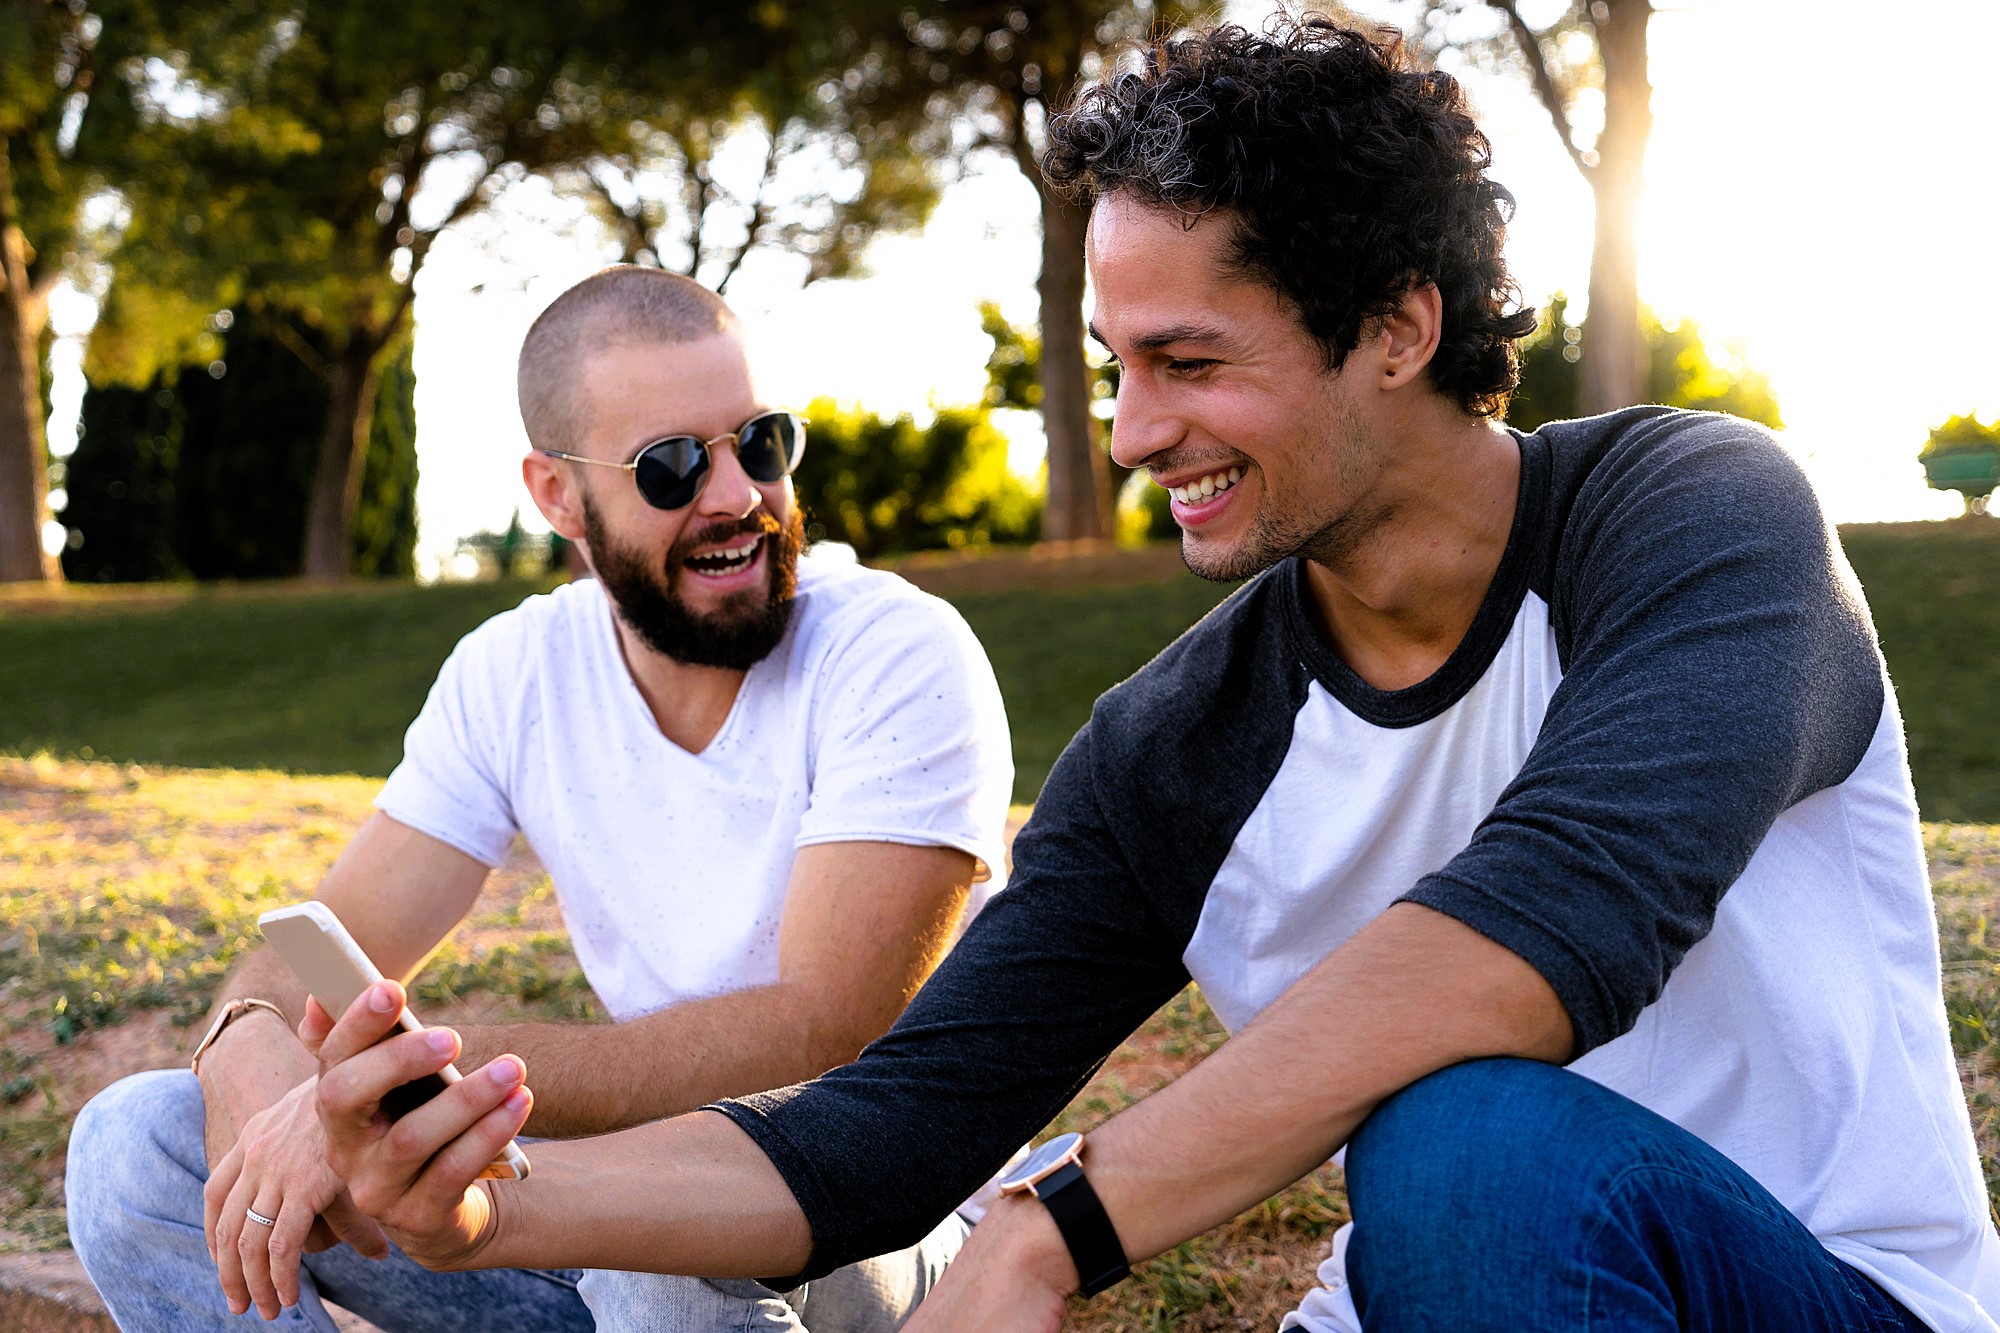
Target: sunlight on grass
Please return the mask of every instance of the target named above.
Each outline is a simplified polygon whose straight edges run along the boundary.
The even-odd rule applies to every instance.
[[[224,973],[242,952],[260,940],[254,921],[259,912],[308,896],[370,809],[379,781],[354,778],[295,778],[273,773],[169,770],[39,759],[0,763],[0,940],[0,1215],[7,1230],[37,1242],[62,1239],[55,1184],[69,1121],[88,1094],[118,1074],[174,1063],[196,1033]],[[598,1018],[601,1014],[563,935],[549,880],[528,857],[492,881],[475,918],[445,943],[413,989],[428,1016],[449,1015],[463,1002],[505,1002],[512,1014],[548,1019]],[[90,1039],[144,1017],[158,1025],[137,1036],[126,1068],[101,1069]]]

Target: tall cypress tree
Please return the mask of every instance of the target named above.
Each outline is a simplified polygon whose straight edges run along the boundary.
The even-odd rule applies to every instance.
[[[138,582],[168,580],[186,575],[174,542],[174,491],[182,424],[176,396],[177,377],[158,377],[146,387],[92,386],[84,396],[77,449],[63,465],[68,504],[60,516],[71,537],[61,559],[66,577],[76,582]]]
[[[84,581],[292,577],[300,572],[299,530],[308,504],[320,433],[330,394],[322,341],[311,328],[253,314],[237,319],[224,340],[224,355],[212,364],[162,375],[144,390],[92,385],[84,399],[82,440],[67,466],[71,500],[64,524],[83,536],[64,560],[71,577]],[[413,373],[407,344],[389,365],[374,415],[354,538],[358,574],[406,578],[414,573],[416,464]]]

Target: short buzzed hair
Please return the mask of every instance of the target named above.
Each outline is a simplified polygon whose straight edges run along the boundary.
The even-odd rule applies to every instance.
[[[601,348],[647,344],[674,345],[697,341],[736,328],[738,320],[722,299],[693,279],[661,269],[619,264],[592,274],[559,296],[535,320],[524,341],[517,367],[517,391],[524,424],[533,447],[575,452],[586,407],[580,395],[583,360]]]

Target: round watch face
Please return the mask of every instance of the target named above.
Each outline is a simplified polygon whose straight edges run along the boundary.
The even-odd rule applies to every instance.
[[[1000,1185],[1003,1190],[1017,1189],[1038,1181],[1069,1160],[1073,1160],[1080,1152],[1083,1136],[1079,1133],[1071,1132],[1059,1136],[1038,1147],[1020,1164],[1001,1179]]]

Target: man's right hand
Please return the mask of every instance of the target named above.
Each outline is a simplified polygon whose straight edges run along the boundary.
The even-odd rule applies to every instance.
[[[372,1258],[387,1257],[388,1243],[380,1227],[356,1209],[329,1162],[325,1138],[316,1110],[317,1078],[309,1078],[247,1121],[233,1143],[215,1162],[204,1195],[204,1229],[229,1307],[237,1315],[254,1305],[267,1320],[299,1300],[300,1256],[344,1242]],[[212,1152],[222,1116],[211,1114],[208,1125]],[[248,1219],[251,1208],[276,1222],[268,1227]]]

